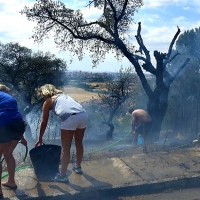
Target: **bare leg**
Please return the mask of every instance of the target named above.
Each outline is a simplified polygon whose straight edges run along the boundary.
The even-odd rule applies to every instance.
[[[133,144],[136,145],[138,141],[138,135],[134,130],[133,135]]]
[[[3,192],[2,192],[2,185],[1,185],[1,181],[0,181],[0,195],[2,195]],[[0,164],[0,175],[2,175],[2,164]],[[1,180],[1,179],[0,180]]]
[[[61,136],[62,146],[62,150],[61,167],[61,173],[60,171],[61,176],[62,176],[66,175],[67,169],[70,159],[70,150],[73,137],[75,131],[69,130],[61,130]]]
[[[75,141],[76,150],[77,164],[76,162],[77,166],[81,166],[81,164],[83,157],[84,150],[83,145],[83,141],[84,133],[86,128],[82,129],[77,129],[75,132],[75,137],[74,135]]]
[[[3,153],[7,166],[7,170],[9,175],[8,180],[8,181],[1,184],[6,184],[13,187],[16,187],[15,178],[14,180],[15,176],[15,166],[16,168],[15,160],[13,156],[13,152],[18,143],[18,141],[14,140],[12,140],[9,144],[4,153]]]
[[[9,144],[10,143],[7,143],[3,144],[5,143],[0,143],[0,161],[2,159],[2,155],[5,150]],[[2,194],[2,190],[1,177],[0,180],[0,196]],[[2,163],[0,163],[0,177],[2,174]]]
[[[144,140],[143,147],[143,152],[146,153],[147,153],[146,142],[147,139],[146,128],[145,124],[143,124],[143,136]]]

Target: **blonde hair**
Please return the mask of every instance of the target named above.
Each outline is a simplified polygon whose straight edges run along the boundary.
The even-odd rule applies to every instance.
[[[63,93],[63,91],[56,88],[54,85],[50,84],[46,84],[42,86],[37,90],[37,94],[40,95],[51,97],[57,94]]]
[[[2,84],[0,84],[0,91],[7,92],[11,91],[10,90],[8,87]]]

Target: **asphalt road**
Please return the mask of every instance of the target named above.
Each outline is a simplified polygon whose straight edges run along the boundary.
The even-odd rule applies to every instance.
[[[200,187],[198,188],[183,189],[179,190],[171,190],[165,191],[161,193],[152,194],[146,195],[135,196],[129,197],[120,197],[114,198],[117,200],[200,200]],[[110,200],[105,198],[104,198],[101,200]],[[115,199],[113,198],[112,200],[114,200]]]
[[[198,188],[187,189],[175,190],[170,190],[160,193],[145,195],[136,196],[128,197],[123,196],[113,197],[100,197],[96,199],[101,200],[200,200],[200,187]]]
[[[124,196],[116,195],[111,196],[109,193],[104,193],[104,192],[100,194],[99,193],[93,194],[93,198],[92,196],[90,197],[79,194],[80,195],[71,196],[69,199],[69,195],[66,199],[66,196],[59,196],[49,197],[48,200],[67,200],[65,199],[74,200],[118,200],[200,200],[200,187],[196,188],[192,188],[176,190],[169,190],[158,193],[142,195],[134,196],[135,195],[129,196],[122,195]],[[38,198],[41,200],[43,200],[43,199],[44,198]],[[44,200],[45,200],[47,199],[45,197]]]

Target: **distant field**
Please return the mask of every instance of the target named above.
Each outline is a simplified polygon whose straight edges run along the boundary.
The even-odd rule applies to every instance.
[[[92,99],[92,97],[94,98],[98,98],[98,95],[95,93],[89,92],[84,90],[84,89],[73,87],[65,87],[64,90],[65,94],[66,93],[77,101],[80,102],[87,101]]]
[[[98,84],[99,88],[105,88],[106,83],[102,82],[94,82],[90,83],[87,83],[92,86],[97,86]]]

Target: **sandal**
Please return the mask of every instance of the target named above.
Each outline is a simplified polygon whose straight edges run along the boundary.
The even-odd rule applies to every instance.
[[[6,187],[13,190],[18,188],[16,187],[18,186],[11,186],[5,183],[2,183],[2,186]]]

